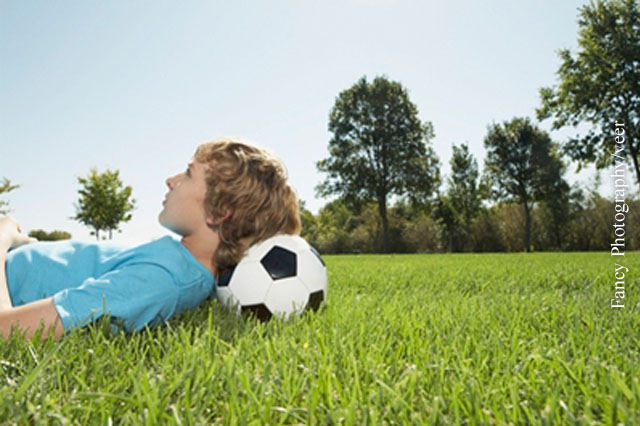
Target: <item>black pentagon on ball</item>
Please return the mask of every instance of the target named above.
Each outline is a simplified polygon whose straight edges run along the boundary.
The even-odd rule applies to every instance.
[[[243,315],[252,314],[258,319],[263,322],[267,321],[271,318],[272,314],[268,308],[263,304],[256,304],[254,305],[247,305],[241,307],[241,311]]]
[[[321,290],[310,293],[306,308],[306,309],[310,309],[314,311],[317,311],[321,303],[324,299],[324,292]]]
[[[234,271],[237,265],[234,265],[224,273],[220,278],[217,283],[217,287],[223,287],[228,286]]]
[[[280,279],[297,276],[297,258],[295,253],[279,246],[275,246],[262,258],[261,263],[274,281]]]

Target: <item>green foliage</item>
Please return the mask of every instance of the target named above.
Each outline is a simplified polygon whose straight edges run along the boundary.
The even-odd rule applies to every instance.
[[[14,336],[8,341],[1,341],[0,422],[10,424],[313,424],[430,424],[564,425],[569,424],[640,424],[640,390],[639,311],[631,306],[620,312],[607,308],[613,287],[613,261],[602,253],[465,254],[324,256],[329,275],[329,299],[320,311],[287,321],[273,320],[264,324],[252,318],[237,317],[223,309],[216,300],[205,303],[196,310],[172,317],[164,326],[132,334],[110,332],[106,316],[84,329],[75,329],[59,342],[27,343]],[[632,271],[640,270],[640,255],[629,252],[624,264]]]
[[[441,243],[442,235],[442,228],[427,214],[422,212],[412,219],[406,219],[400,215],[402,223],[399,227],[401,231],[398,235],[399,241],[395,244],[402,248],[397,252],[412,253],[432,253],[442,251]],[[397,206],[394,210],[396,212]]]
[[[20,185],[12,185],[10,180],[4,177],[1,184],[0,182],[0,194],[7,193],[11,191],[20,187]],[[4,208],[9,206],[8,202],[0,200],[0,214],[3,215],[9,213],[9,210]]]
[[[429,198],[439,183],[438,159],[429,143],[433,135],[433,126],[428,122],[423,123],[419,120],[417,107],[410,101],[406,90],[400,83],[389,80],[385,77],[377,77],[369,84],[364,76],[350,88],[339,94],[329,116],[329,131],[334,134],[329,143],[329,157],[316,163],[318,169],[328,174],[327,179],[316,187],[316,194],[322,197],[337,194],[352,211],[358,211],[371,201],[377,202],[382,226],[382,244],[384,252],[389,248],[390,238],[387,214],[387,198],[393,194],[401,196],[406,194],[418,203]]]
[[[300,208],[301,231],[300,232],[301,237],[302,237],[308,241],[315,240],[317,233],[317,226],[316,219],[312,213],[304,207],[304,203],[301,203]]]
[[[316,217],[306,210],[301,213],[303,220],[303,230],[300,235],[319,251],[323,253],[366,253],[381,252],[384,248],[380,245],[382,230],[378,206],[376,202],[370,202],[362,206],[360,212],[352,211],[345,200],[337,199],[324,206]],[[400,200],[388,212],[388,220],[390,232],[389,249],[393,252],[399,253],[416,252],[431,252],[440,250],[439,242],[441,233],[439,225],[423,209]]]
[[[579,49],[575,57],[568,49],[560,49],[559,55],[562,62],[558,70],[559,82],[557,86],[540,89],[542,106],[536,111],[539,119],[553,118],[553,129],[585,123],[592,124],[591,129],[583,136],[578,135],[568,140],[563,149],[573,160],[578,161],[578,172],[584,164],[594,163],[599,170],[614,164],[612,136],[615,122],[623,122],[627,131],[625,149],[620,155],[624,155],[625,162],[631,161],[635,168],[636,176],[640,183],[640,169],[637,164],[640,153],[640,67],[640,12],[637,0],[612,0],[592,2],[580,9],[578,44]]]
[[[87,178],[79,177],[78,181],[83,187],[79,190],[80,198],[76,210],[76,216],[71,218],[95,229],[91,233],[98,240],[100,230],[108,230],[110,239],[112,230],[118,230],[120,222],[127,222],[133,217],[129,212],[134,209],[135,199],[130,199],[133,189],[129,186],[124,187],[119,177],[119,171],[112,171],[108,170],[100,175],[94,167],[90,174]]]
[[[477,162],[469,151],[467,144],[463,144],[459,147],[453,144],[453,156],[450,160],[451,174],[447,179],[448,187],[446,193],[438,196],[434,213],[444,228],[447,248],[451,251],[465,251],[471,249],[471,223],[481,213],[483,200],[489,198],[489,184],[484,180],[480,182]]]
[[[492,195],[494,199],[503,201],[521,203],[542,199],[548,190],[546,185],[553,181],[552,177],[556,177],[560,168],[557,162],[558,158],[553,156],[553,143],[548,134],[532,124],[528,118],[514,118],[510,121],[490,125],[484,143],[487,152],[485,160],[485,167],[492,186]],[[549,176],[550,172],[554,172],[555,176]]]
[[[613,217],[615,212],[613,203],[599,196],[595,196],[589,198],[586,206],[580,209],[576,214],[575,220],[571,222],[568,228],[569,235],[567,236],[569,249],[594,250],[602,250],[609,249],[614,237],[611,231],[613,222]],[[631,236],[637,232],[633,222],[629,219],[626,223],[628,228],[626,236],[631,246]],[[630,209],[636,208],[640,208],[640,203],[635,202],[631,204]]]
[[[488,197],[489,189],[487,183],[483,181],[479,181],[479,174],[477,162],[470,152],[467,144],[463,144],[459,147],[454,144],[452,147],[453,153],[450,163],[451,169],[451,175],[448,179],[448,194],[452,199],[454,208],[460,217],[460,222],[468,226],[479,213],[482,207],[482,201]]]
[[[502,204],[498,204],[491,207],[487,210],[482,210],[480,214],[473,223],[471,227],[471,235],[473,251],[478,252],[500,252],[507,251],[507,245],[504,239],[504,233],[501,231],[502,227],[496,210],[502,206]],[[515,217],[506,217],[510,222],[514,221]]]
[[[447,194],[439,194],[434,204],[433,216],[442,227],[443,231],[442,235],[444,239],[446,247],[448,251],[457,251],[458,246],[455,244],[458,240],[460,236],[459,217],[454,205],[454,200]]]
[[[585,188],[579,185],[571,186],[567,203],[558,201],[555,213],[551,211],[550,204],[546,201],[534,205],[531,210],[531,238],[529,249],[538,251],[559,250],[608,250],[612,241],[611,227],[615,210],[614,202],[600,196],[596,191],[597,181],[594,187]],[[316,217],[308,211],[303,211],[304,224],[301,235],[321,253],[379,253],[383,250],[380,244],[381,224],[376,203],[372,202],[363,207],[360,213],[352,211],[342,199],[327,204]],[[450,203],[443,206],[439,204],[441,200],[446,200],[446,195],[441,195],[431,211],[400,199],[389,210],[390,248],[393,253],[418,253],[451,251],[449,236],[458,240],[453,243],[453,250],[462,249],[458,244],[465,239],[462,228],[450,228],[455,231],[451,234],[441,210],[448,210],[450,217],[454,217]],[[499,202],[487,208],[482,208],[469,226],[468,245],[464,249],[475,252],[525,251],[526,216],[521,204]],[[629,209],[625,219],[626,231],[626,250],[640,250],[640,197],[626,199]],[[555,220],[559,220],[560,225],[555,226]]]
[[[71,234],[65,231],[55,230],[49,233],[41,229],[37,229],[29,232],[28,236],[33,237],[41,241],[55,241],[60,240],[71,239]]]
[[[496,124],[489,126],[488,133],[484,140],[484,144],[487,151],[485,166],[486,174],[492,185],[492,194],[495,199],[522,204],[525,215],[525,224],[524,245],[528,251],[530,247],[531,221],[531,210],[535,202],[544,200],[559,192],[558,188],[564,187],[562,175],[564,168],[555,145],[551,140],[548,134],[532,124],[528,118],[514,118],[510,121],[505,121],[502,125]]]
[[[357,221],[343,200],[338,199],[332,202],[328,203],[320,209],[316,222],[314,243],[318,250],[328,253],[338,253],[353,252],[353,247],[352,242],[348,235],[354,230],[357,225]]]

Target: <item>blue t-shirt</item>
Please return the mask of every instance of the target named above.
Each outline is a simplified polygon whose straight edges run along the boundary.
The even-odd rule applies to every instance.
[[[127,332],[143,329],[145,325],[153,327],[167,320],[173,315],[196,307],[209,296],[215,297],[213,274],[193,256],[183,244],[168,235],[154,241],[134,247],[112,242],[102,242],[88,243],[70,240],[50,242],[38,242],[21,246],[8,252],[6,266],[8,288],[13,305],[17,306],[52,296],[65,330],[83,326],[105,314],[124,321],[124,327]],[[112,329],[117,330],[116,325],[112,323]]]

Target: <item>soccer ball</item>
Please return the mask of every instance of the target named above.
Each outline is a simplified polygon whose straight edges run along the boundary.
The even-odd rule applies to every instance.
[[[259,320],[266,321],[274,315],[287,319],[292,313],[300,314],[307,309],[317,310],[320,304],[327,296],[327,272],[325,264],[318,252],[302,238],[298,235],[278,234],[251,246],[237,265],[219,279],[216,290],[217,297],[222,304],[238,312],[252,312]]]

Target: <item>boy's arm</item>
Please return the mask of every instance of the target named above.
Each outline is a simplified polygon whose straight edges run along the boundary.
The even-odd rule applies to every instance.
[[[38,240],[23,234],[17,222],[10,216],[0,217],[0,310],[12,308],[13,306],[10,298],[6,276],[6,265],[7,254],[10,249],[26,244],[32,243]]]
[[[13,307],[9,293],[8,289],[8,285],[6,275],[6,261],[8,248],[0,242],[0,310],[8,309]]]
[[[23,329],[29,341],[42,321],[45,327],[41,337],[42,341],[48,335],[47,330],[53,329],[55,340],[59,339],[64,333],[64,329],[60,318],[54,305],[53,298],[42,299],[17,307],[13,307],[10,298],[6,276],[5,264],[8,250],[7,246],[0,243],[0,333],[3,337],[8,338],[11,332],[11,328],[13,324],[17,324],[18,328]]]
[[[39,326],[44,322],[44,330],[41,336],[42,342],[52,330],[54,334],[54,340],[58,340],[64,333],[64,327],[55,307],[53,297],[39,300],[23,305],[0,311],[0,334],[7,340],[15,323],[18,328],[24,331],[27,340],[31,340]]]

